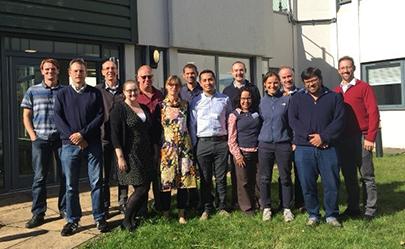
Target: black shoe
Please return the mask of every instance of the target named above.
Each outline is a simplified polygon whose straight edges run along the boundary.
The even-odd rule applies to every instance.
[[[43,224],[44,224],[44,216],[34,215],[25,225],[26,228],[34,228],[39,226]]]
[[[367,222],[371,222],[375,217],[376,216],[366,214],[363,216],[363,220]]]
[[[61,236],[70,236],[74,234],[78,229],[78,223],[70,222],[69,222],[65,224],[61,232]]]
[[[96,225],[97,229],[102,233],[109,232],[110,230],[109,226],[108,225],[108,224],[105,219],[102,219],[98,221],[97,220]]]
[[[120,213],[125,214],[126,208],[126,204],[121,204],[119,207],[119,209]]]
[[[357,210],[347,209],[342,213],[341,212],[340,217],[343,218],[358,218],[362,215],[361,214],[360,210]]]

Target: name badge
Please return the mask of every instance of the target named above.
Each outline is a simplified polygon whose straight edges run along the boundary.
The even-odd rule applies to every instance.
[[[259,117],[259,114],[256,112],[254,112],[254,114],[253,112],[251,116],[255,119]]]

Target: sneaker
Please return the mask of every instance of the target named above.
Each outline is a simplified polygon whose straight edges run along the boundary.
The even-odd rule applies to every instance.
[[[294,220],[294,216],[290,209],[284,209],[283,214],[285,223],[286,222],[290,222]]]
[[[97,220],[96,225],[97,229],[102,233],[104,233],[110,231],[108,224],[105,219],[102,219],[98,221]]]
[[[25,225],[26,228],[34,228],[39,226],[43,224],[44,222],[44,216],[36,215],[34,215]]]
[[[314,217],[310,217],[307,222],[306,225],[312,227],[314,227],[318,225],[319,224],[319,220],[318,219]]]
[[[328,217],[326,220],[326,223],[332,226],[333,227],[339,228],[343,226],[342,225],[336,218],[332,217]]]
[[[271,220],[271,217],[272,213],[270,208],[264,208],[263,213],[262,219],[263,221],[267,221]]]
[[[227,211],[223,209],[219,211],[218,214],[219,216],[228,217],[230,216],[229,212],[227,212]]]
[[[201,216],[199,220],[202,221],[208,220],[209,216],[209,213],[206,211],[204,211]]]
[[[187,220],[183,217],[180,217],[179,220],[179,224],[187,224]]]
[[[72,222],[67,222],[69,223],[65,224],[61,232],[61,236],[70,236],[74,234],[78,229],[78,223]]]

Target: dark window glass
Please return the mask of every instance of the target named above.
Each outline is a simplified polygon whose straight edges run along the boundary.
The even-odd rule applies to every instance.
[[[400,105],[402,104],[401,97],[402,88],[401,90],[401,84],[392,84],[390,85],[381,85],[373,86],[376,96],[378,105]]]
[[[38,52],[53,52],[53,44],[51,41],[37,40],[29,40],[29,49],[35,50]]]
[[[56,42],[54,43],[55,47],[55,53],[73,54],[77,54],[77,47],[75,43],[60,42]]]

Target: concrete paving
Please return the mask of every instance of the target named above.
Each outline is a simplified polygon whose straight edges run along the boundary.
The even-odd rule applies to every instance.
[[[60,218],[57,206],[57,198],[56,194],[57,188],[49,188],[48,208],[45,218],[45,224],[33,229],[29,229],[25,228],[25,224],[31,217],[31,195],[30,191],[19,192],[0,196],[0,249],[11,248],[57,248],[64,249],[76,247],[100,234],[95,226],[91,211],[91,204],[90,193],[86,184],[81,184],[80,204],[82,208],[83,216],[79,224],[80,225],[79,232],[70,237],[61,237],[60,232],[66,221]],[[109,223],[113,227],[118,226],[123,218],[123,215],[119,213],[118,209],[117,192],[117,186],[111,189],[111,203]]]

